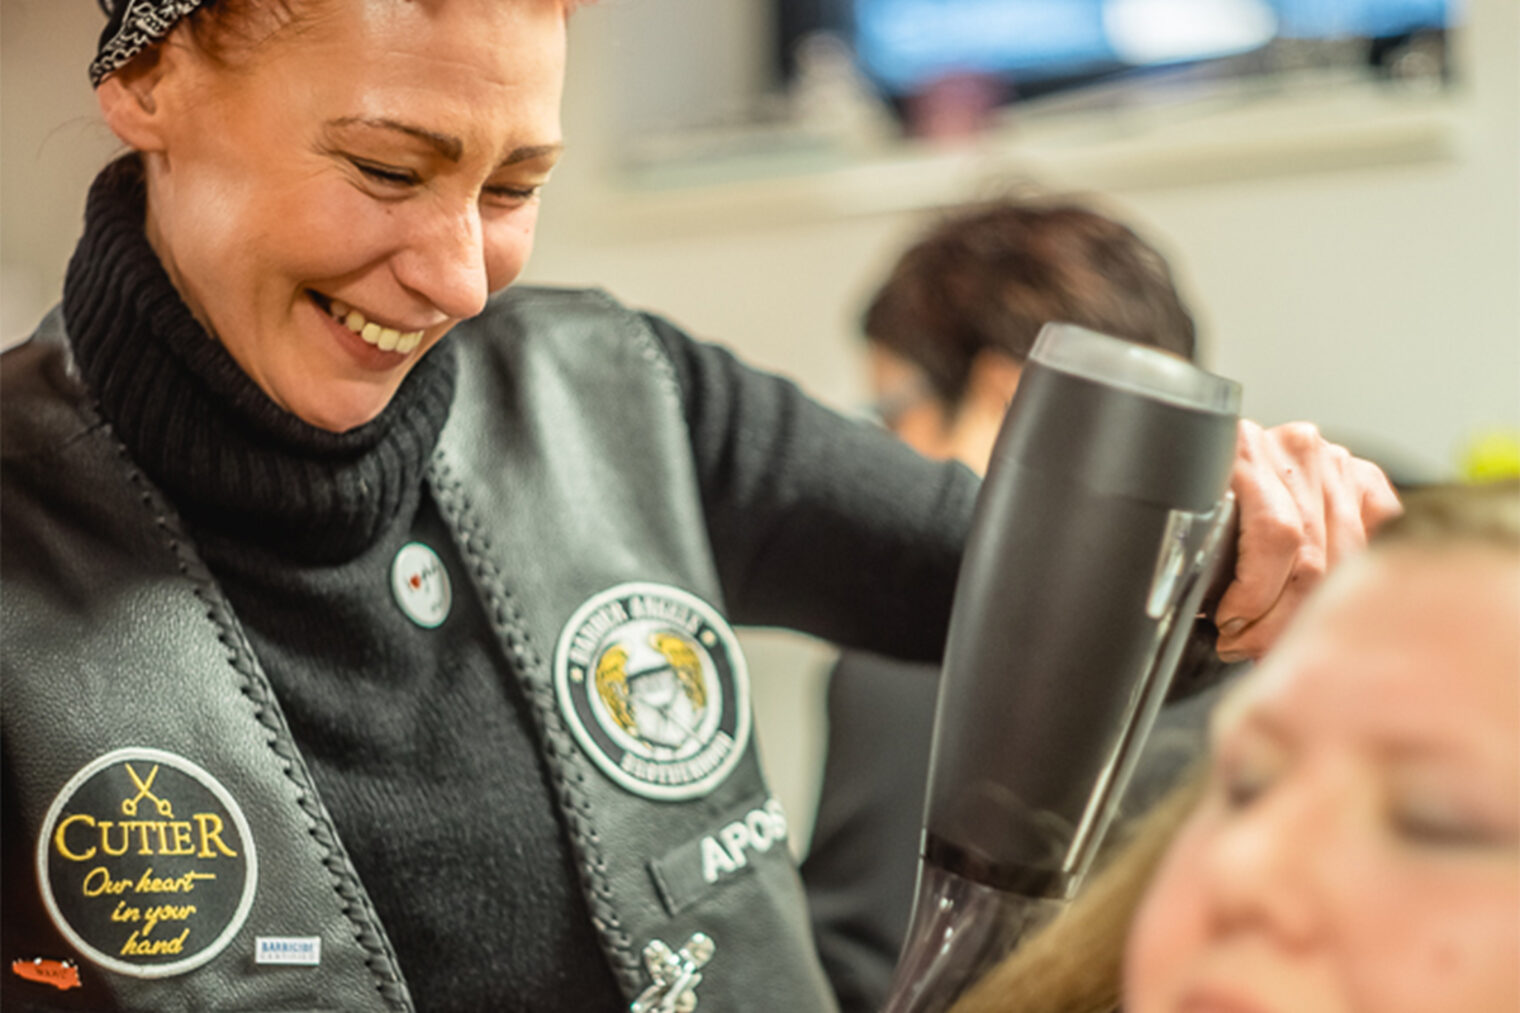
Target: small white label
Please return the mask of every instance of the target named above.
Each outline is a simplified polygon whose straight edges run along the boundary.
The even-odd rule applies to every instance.
[[[282,965],[315,966],[320,965],[320,937],[261,937],[256,937],[256,964],[265,965]]]
[[[439,627],[447,618],[451,605],[451,585],[446,569],[435,551],[425,544],[412,541],[401,548],[394,559],[391,574],[392,591],[399,607],[417,625],[429,629]]]

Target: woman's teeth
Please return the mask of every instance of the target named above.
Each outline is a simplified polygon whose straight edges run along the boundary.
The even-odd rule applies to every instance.
[[[329,314],[367,342],[383,350],[404,354],[413,351],[421,341],[424,331],[400,332],[394,329],[383,327],[366,319],[360,311],[334,298],[329,305]]]

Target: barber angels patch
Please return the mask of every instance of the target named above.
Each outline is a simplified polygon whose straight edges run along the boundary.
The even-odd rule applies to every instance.
[[[582,748],[605,773],[624,788],[646,798],[672,801],[704,796],[724,780],[742,756],[751,730],[748,672],[737,640],[723,617],[708,604],[679,588],[649,583],[629,583],[604,591],[580,606],[563,630],[555,654],[556,691],[562,712]]]
[[[253,840],[247,821],[233,796],[208,772],[182,756],[156,749],[126,748],[103,755],[80,770],[65,784],[47,813],[37,845],[36,866],[44,904],[59,930],[85,957],[109,970],[139,978],[159,978],[184,973],[209,961],[227,946],[243,924],[254,898],[257,868]]]

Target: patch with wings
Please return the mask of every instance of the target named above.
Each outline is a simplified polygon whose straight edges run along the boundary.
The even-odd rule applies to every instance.
[[[605,590],[584,603],[564,626],[555,654],[555,686],[560,707],[579,744],[606,774],[625,789],[647,798],[672,801],[704,796],[726,778],[745,751],[751,727],[748,675],[738,641],[724,618],[706,602],[679,588],[649,583],[629,583]]]

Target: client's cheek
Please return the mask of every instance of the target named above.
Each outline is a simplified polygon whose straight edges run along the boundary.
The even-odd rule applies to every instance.
[[[1199,858],[1185,836],[1178,839],[1160,865],[1129,927],[1124,957],[1123,988],[1125,1013],[1149,1013],[1166,1009],[1176,1000],[1185,969],[1197,959],[1205,943],[1205,909],[1202,885],[1196,875]]]
[[[1514,877],[1473,877],[1461,885],[1447,884],[1438,902],[1407,889],[1392,891],[1400,895],[1394,903],[1365,900],[1362,911],[1348,911],[1343,933],[1354,947],[1353,987],[1364,1008],[1414,1013],[1467,1013],[1472,1010],[1520,1010],[1520,900]]]

